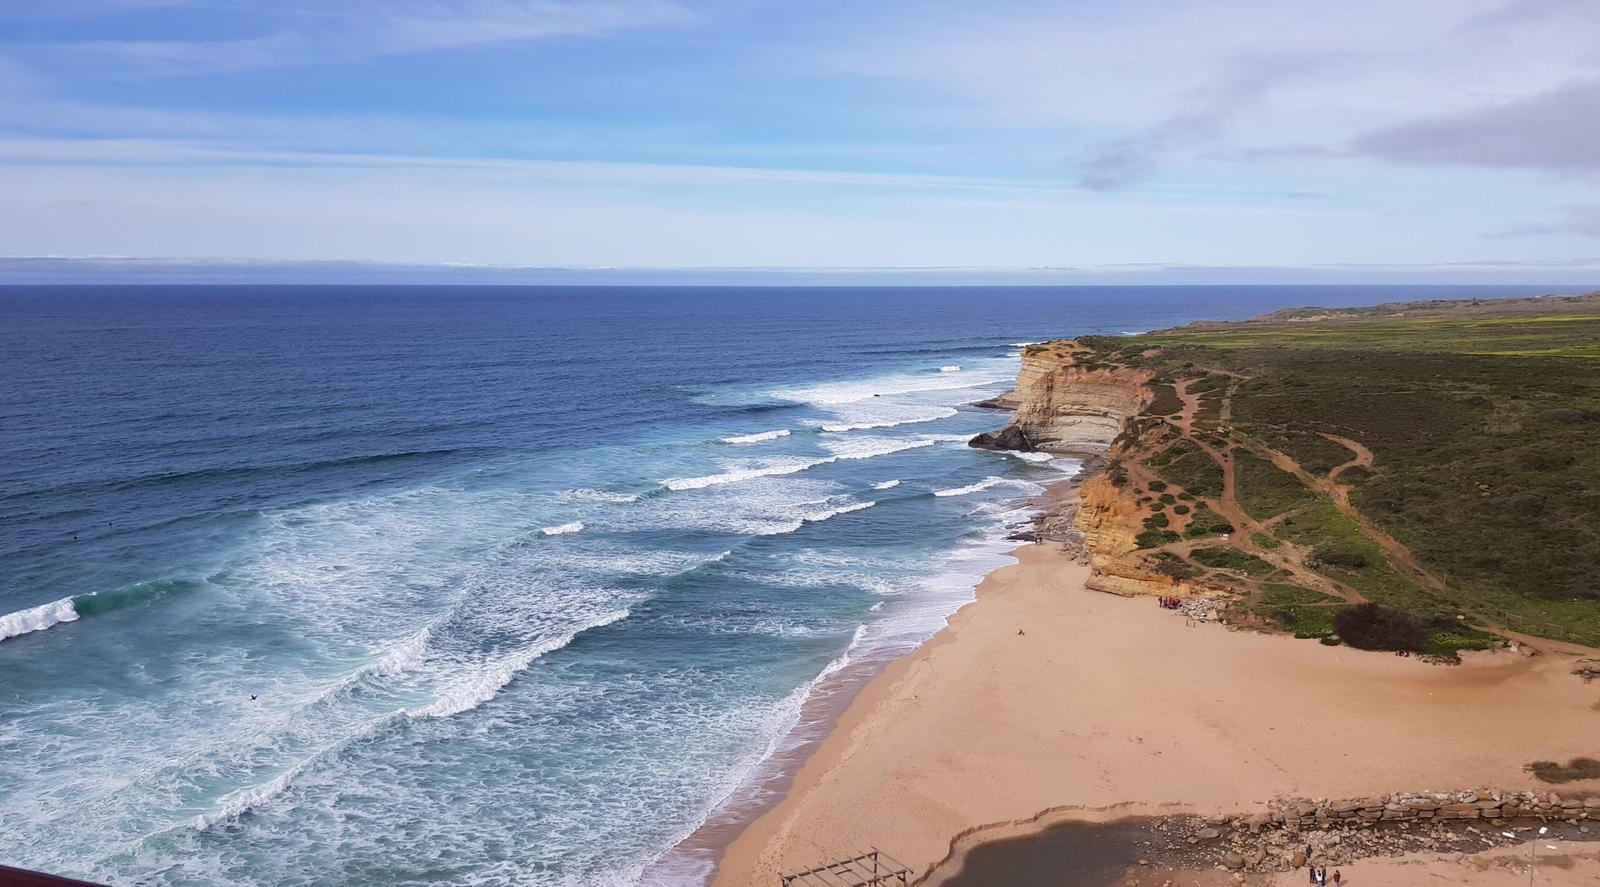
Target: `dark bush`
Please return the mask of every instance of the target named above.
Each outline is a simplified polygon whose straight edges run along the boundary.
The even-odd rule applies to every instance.
[[[1168,530],[1145,530],[1136,536],[1136,545],[1140,548],[1152,548],[1178,541],[1181,537],[1175,532]]]
[[[1345,609],[1334,617],[1335,633],[1346,643],[1359,649],[1422,652],[1426,647],[1431,634],[1430,626],[1426,621],[1406,612],[1390,609],[1374,603],[1367,603]]]
[[[1147,517],[1144,521],[1144,527],[1147,529],[1157,529],[1164,528],[1170,525],[1170,519],[1163,513],[1158,513]]]
[[[1554,447],[1538,447],[1525,450],[1517,454],[1517,461],[1523,468],[1533,471],[1548,471],[1564,468],[1572,464],[1575,460],[1575,455],[1568,450]]]
[[[1313,559],[1319,564],[1353,570],[1359,570],[1368,566],[1368,561],[1364,552],[1351,546],[1334,543],[1318,546],[1313,552]]]
[[[1584,412],[1574,409],[1548,409],[1538,414],[1539,419],[1545,422],[1561,424],[1578,424],[1585,420]]]
[[[1168,485],[1164,481],[1157,479],[1152,479],[1148,485],[1148,490],[1159,493],[1166,490]]]
[[[1523,516],[1537,516],[1545,513],[1546,507],[1544,499],[1536,494],[1522,493],[1511,497],[1505,502],[1505,506],[1508,511]]]

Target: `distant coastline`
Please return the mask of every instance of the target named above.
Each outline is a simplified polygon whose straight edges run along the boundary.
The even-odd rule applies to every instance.
[[[1179,264],[1037,267],[817,267],[795,266],[666,267],[600,267],[447,262],[431,263],[337,260],[300,260],[230,257],[40,256],[0,256],[0,286],[41,285],[442,285],[539,286],[914,286],[918,287],[1073,286],[1296,286],[1451,287],[1457,296],[1476,289],[1485,297],[1521,295],[1540,290],[1571,294],[1588,290],[1600,275],[1600,262],[1556,263],[1331,264],[1307,266],[1202,266]]]

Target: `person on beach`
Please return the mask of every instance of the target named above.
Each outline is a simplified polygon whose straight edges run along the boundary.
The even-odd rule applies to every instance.
[[[1342,879],[1342,876],[1340,871],[1336,869],[1333,875],[1333,879],[1335,887],[1339,887]]]

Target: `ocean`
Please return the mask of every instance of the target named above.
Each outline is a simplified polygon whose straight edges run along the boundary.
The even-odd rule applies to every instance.
[[[1029,519],[1028,497],[1078,469],[1072,459],[972,450],[964,442],[1006,416],[969,405],[1008,388],[1022,343],[1065,335],[1131,333],[1202,318],[1241,318],[1287,305],[1355,305],[1400,298],[1526,295],[1535,287],[1015,287],[1011,288],[111,287],[0,287],[0,863],[114,883],[160,885],[624,885],[666,879],[671,851],[789,741],[807,694],[849,662],[908,648],[933,633],[1014,544],[1004,538]]]

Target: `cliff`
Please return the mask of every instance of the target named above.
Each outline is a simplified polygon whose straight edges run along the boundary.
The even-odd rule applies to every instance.
[[[1145,385],[1153,375],[1146,371],[1096,365],[1080,365],[1075,358],[1086,351],[1068,340],[1029,346],[1024,353],[1015,391],[996,400],[1015,407],[1015,414],[1003,430],[978,435],[972,442],[972,446],[1023,451],[1044,451],[1103,456],[1121,431],[1125,420],[1141,411],[1151,395]]]
[[[1146,513],[1132,496],[1113,483],[1107,474],[1099,473],[1087,479],[1081,489],[1074,525],[1081,535],[1092,572],[1084,584],[1091,589],[1125,596],[1158,595],[1188,598],[1221,594],[1226,590],[1192,578],[1182,578],[1158,569],[1159,563],[1142,556],[1137,540]]]
[[[972,446],[1025,451],[1040,450],[1098,457],[1115,456],[1114,445],[1126,421],[1142,411],[1153,396],[1148,384],[1154,376],[1149,371],[1088,362],[1089,351],[1070,340],[1031,345],[1024,354],[1015,390],[996,400],[1016,410],[1010,422],[1000,431],[982,434],[973,439]],[[1123,595],[1154,594],[1190,597],[1204,592],[1201,588],[1160,571],[1137,552],[1143,512],[1138,504],[1101,473],[1084,482],[1073,526],[1081,535],[1092,573],[1086,584],[1093,589]]]

